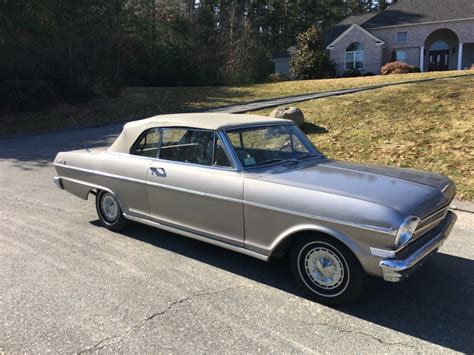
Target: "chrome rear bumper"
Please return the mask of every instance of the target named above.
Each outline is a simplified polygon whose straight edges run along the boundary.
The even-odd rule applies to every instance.
[[[441,247],[449,235],[457,218],[456,214],[452,211],[448,211],[444,220],[440,226],[436,230],[435,235],[424,244],[409,253],[398,258],[385,259],[380,261],[380,266],[382,270],[384,280],[392,282],[398,282],[409,276],[416,268],[420,266],[433,254]]]

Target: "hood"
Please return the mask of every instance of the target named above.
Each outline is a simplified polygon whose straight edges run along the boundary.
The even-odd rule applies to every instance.
[[[448,177],[437,174],[408,169],[386,167],[348,163],[331,160],[320,160],[315,162],[301,163],[297,165],[289,164],[281,165],[257,174],[255,178],[265,181],[346,196],[367,201],[388,207],[404,215],[414,214],[421,218],[426,216],[448,204],[455,195],[455,185]]]

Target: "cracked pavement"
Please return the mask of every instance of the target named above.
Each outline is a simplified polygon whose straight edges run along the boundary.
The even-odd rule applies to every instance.
[[[58,133],[0,141],[0,352],[57,352],[80,353],[107,352],[245,353],[266,352],[310,353],[418,353],[474,352],[472,332],[474,328],[474,213],[458,212],[459,220],[445,246],[423,267],[404,283],[392,284],[373,279],[361,303],[349,307],[331,308],[310,301],[293,286],[285,259],[266,263],[209,245],[145,226],[135,225],[123,233],[113,233],[99,226],[93,200],[83,201],[57,189],[51,181],[54,174],[51,162],[57,151],[81,148],[75,132]],[[105,145],[119,132],[120,125],[82,130],[90,146]]]

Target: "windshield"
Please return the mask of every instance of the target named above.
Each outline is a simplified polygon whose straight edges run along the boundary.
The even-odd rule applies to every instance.
[[[301,131],[301,130],[294,125],[284,125],[278,126],[274,125],[272,126],[235,129],[226,132],[239,160],[244,168],[249,168],[289,161],[296,161],[313,157],[322,156]]]

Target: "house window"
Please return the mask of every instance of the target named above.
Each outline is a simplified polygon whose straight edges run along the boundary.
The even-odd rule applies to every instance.
[[[443,41],[440,40],[433,43],[430,48],[430,51],[449,50],[449,47],[447,43]]]
[[[406,62],[406,51],[397,50],[396,53],[396,59],[397,61]]]
[[[407,32],[398,32],[397,35],[397,42],[400,43],[406,43],[407,41]]]
[[[360,43],[356,42],[349,45],[346,50],[345,57],[345,66],[346,70],[356,70],[361,69],[363,68],[364,54],[363,46]]]

